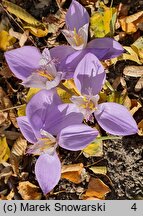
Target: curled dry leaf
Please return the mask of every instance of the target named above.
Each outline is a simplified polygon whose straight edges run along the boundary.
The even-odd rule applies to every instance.
[[[88,188],[85,194],[84,193],[84,197],[88,198],[93,197],[100,199],[103,199],[104,198],[106,194],[110,192],[110,188],[101,180],[98,178],[92,178],[91,176],[88,186]]]
[[[23,138],[19,137],[15,142],[11,150],[10,159],[10,161],[14,172],[17,176],[19,173],[19,163],[22,157],[25,153],[27,146],[27,141]]]
[[[72,182],[77,184],[82,182],[83,180],[82,176],[83,177],[82,173],[83,174],[85,170],[84,171],[83,164],[81,163],[77,164],[73,164],[65,165],[62,166],[62,172],[61,170],[62,175],[61,177],[66,179]]]
[[[142,106],[141,102],[139,102],[139,101],[135,99],[131,99],[131,110],[130,111],[131,115],[134,115]]]
[[[143,118],[138,124],[138,130],[139,128],[138,132],[138,135],[143,136]]]
[[[18,187],[18,191],[21,196],[23,199],[24,200],[40,200],[42,196],[42,195],[39,191],[39,187],[33,184],[28,181],[23,181],[25,182],[20,182]]]

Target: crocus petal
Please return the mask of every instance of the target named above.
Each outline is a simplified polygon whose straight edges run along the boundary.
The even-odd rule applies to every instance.
[[[76,86],[83,96],[84,95],[94,95],[98,94],[101,89],[103,84],[105,80],[105,74],[104,69],[102,65],[96,57],[96,56],[91,53],[87,53],[79,63],[77,66],[77,67],[74,74],[74,79]]]
[[[37,134],[38,137],[40,137],[40,131],[45,123],[46,117],[47,115],[51,115],[52,112],[54,117],[55,110],[58,104],[62,103],[61,102],[58,96],[55,91],[56,90],[42,90],[32,97],[32,98],[28,104],[26,108],[26,114],[28,118],[29,122],[30,122],[33,129]],[[48,121],[47,125],[49,123]]]
[[[14,73],[17,78],[24,80],[29,76],[37,69],[39,68],[39,61],[41,57],[41,53],[40,52],[36,47],[30,46],[25,46],[20,48],[19,48],[9,51],[5,52],[5,57],[9,67],[13,73]]]
[[[101,127],[107,132],[114,135],[120,135],[122,136],[129,135],[137,133],[138,129],[137,125],[135,121],[128,110],[122,105],[115,103],[109,102],[105,102],[107,103],[103,103],[99,104],[98,109],[98,111],[95,111],[94,114],[96,119]]]
[[[29,87],[37,88],[46,89],[46,86],[47,78],[41,76],[37,73],[32,73],[30,76],[25,79],[22,83],[24,86]]]
[[[89,16],[85,8],[75,0],[72,0],[72,2],[67,12],[66,17],[66,25],[69,30],[74,30],[76,28],[77,31],[84,25],[88,23],[89,23]]]
[[[63,76],[62,72],[57,72],[56,76],[55,76],[54,80],[50,81],[46,81],[46,89],[49,90],[56,87],[57,86],[58,86],[62,78],[62,74]]]
[[[98,38],[93,40],[88,43],[87,48],[101,49],[105,49],[107,51],[105,55],[101,58],[98,59],[103,60],[114,58],[120,55],[124,52],[124,50],[120,43],[119,43],[113,39],[111,38]]]
[[[96,110],[98,105],[97,105],[99,98],[99,96],[97,95],[93,96],[73,96],[69,99],[79,108],[80,111],[83,115],[87,122],[88,121],[90,120],[91,122],[92,117],[92,113]]]
[[[67,70],[62,70],[63,68],[61,67],[61,63],[66,57],[75,52],[75,51],[71,46],[61,45],[62,46],[58,46],[51,49],[50,50],[51,57],[53,58],[57,68],[57,71],[61,71],[66,73],[63,74],[65,79],[69,78],[69,76],[67,74]]]
[[[31,143],[33,143],[37,142],[37,139],[33,131],[32,127],[31,127],[29,122],[26,116],[21,116],[23,117],[18,117],[17,120],[18,125],[22,133],[26,140],[27,140]]]
[[[47,71],[47,73],[49,73],[54,76],[56,76],[57,72],[54,62],[56,60],[52,59],[50,52],[47,48],[45,48],[42,53],[42,58],[41,58],[39,63],[40,67]]]
[[[55,155],[43,154],[38,158],[38,159],[35,165],[35,171],[36,177],[40,186],[42,190],[45,195],[49,192],[56,186],[60,179],[61,173],[61,164],[59,159],[56,153],[53,154]]]
[[[90,127],[83,124],[78,124],[80,125],[75,125],[69,126],[65,128],[61,131],[59,136],[58,138],[58,142],[60,146],[68,150],[76,151],[78,150],[82,150],[84,148],[94,140],[98,134],[98,131]]]
[[[64,35],[69,44],[76,50],[80,50],[86,47],[88,35],[88,24],[85,24],[85,25],[81,27],[77,33],[75,31],[67,30],[66,29],[62,30],[62,32]]]
[[[71,104],[61,104],[57,106],[54,106],[55,108],[47,110],[47,113],[44,124],[42,129],[46,131],[47,131],[53,135],[57,135],[62,129],[70,125],[77,124],[78,124],[82,123],[83,117],[79,110],[76,106],[77,105]]]
[[[86,24],[80,28],[78,32],[78,34],[83,38],[84,44],[84,48],[87,44],[88,34],[88,30],[89,24]]]

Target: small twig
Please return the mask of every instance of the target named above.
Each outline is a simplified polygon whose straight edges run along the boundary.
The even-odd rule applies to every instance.
[[[26,104],[21,104],[23,105],[19,105],[17,106],[11,107],[4,109],[0,110],[0,112],[3,112],[8,111],[14,109],[20,108],[24,105]]]
[[[101,159],[89,165],[83,167],[87,167],[87,168],[93,165],[97,164],[103,160],[105,159],[103,158],[101,158]]]

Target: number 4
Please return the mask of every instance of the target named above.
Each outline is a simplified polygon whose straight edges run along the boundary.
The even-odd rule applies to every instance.
[[[131,208],[132,210],[136,211],[137,210],[136,203],[134,203]]]

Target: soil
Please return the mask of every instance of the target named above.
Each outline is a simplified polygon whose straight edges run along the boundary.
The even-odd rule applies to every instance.
[[[104,141],[104,157],[100,158],[98,157],[86,158],[79,152],[73,152],[69,151],[59,148],[59,153],[61,160],[64,160],[64,164],[78,163],[80,162],[87,166],[91,164],[97,163],[99,165],[106,165],[108,170],[107,176],[97,175],[93,174],[87,167],[87,173],[94,177],[99,177],[110,187],[111,191],[106,197],[106,199],[143,199],[143,140],[141,136],[136,135],[124,137],[122,140],[114,140]],[[58,184],[50,194],[46,197],[43,196],[42,199],[51,199],[62,200],[81,199],[81,195],[85,190],[87,188],[88,184],[86,180],[79,184],[75,184],[67,180],[61,180]],[[36,9],[35,5],[39,2],[36,0],[28,0],[24,1],[18,0],[13,2],[20,6],[21,6],[38,19],[40,19],[50,13],[55,13],[58,8],[55,1],[49,1],[49,5],[41,9]],[[39,185],[35,179],[34,168],[36,157],[25,155],[22,160],[19,168],[21,172],[26,172],[30,174],[22,180],[27,180],[37,185]],[[113,82],[116,77],[123,74],[123,70],[125,66],[132,65],[136,65],[136,63],[129,61],[121,61],[114,65],[109,68],[108,78],[109,82]],[[19,96],[15,93],[9,96],[13,103],[16,104],[19,98],[19,102],[23,103],[22,102],[23,95],[25,95],[27,90],[19,84],[19,80],[13,77],[8,79],[8,81],[14,89],[17,89]],[[138,78],[125,77],[127,84],[129,97],[132,98],[137,99],[143,102],[143,92],[136,93],[134,90],[135,85],[138,79]],[[18,181],[19,181],[18,177],[11,177],[6,185],[3,181],[0,181],[0,191],[8,188],[8,192],[13,187],[15,194],[14,199],[22,199],[17,190]],[[131,0],[125,1],[114,0],[114,5],[117,5],[122,2],[129,5],[130,9],[129,14],[132,14],[138,11],[143,10],[143,1],[140,0],[134,1]],[[143,108],[140,108],[134,116],[137,123],[143,118]],[[130,45],[133,39],[131,34],[130,36],[126,37],[124,41],[121,41],[122,45]],[[0,85],[7,93],[7,81],[0,76]],[[38,39],[37,44],[39,48],[45,45],[43,39]],[[1,53],[0,58],[0,62],[3,61],[3,53]]]

